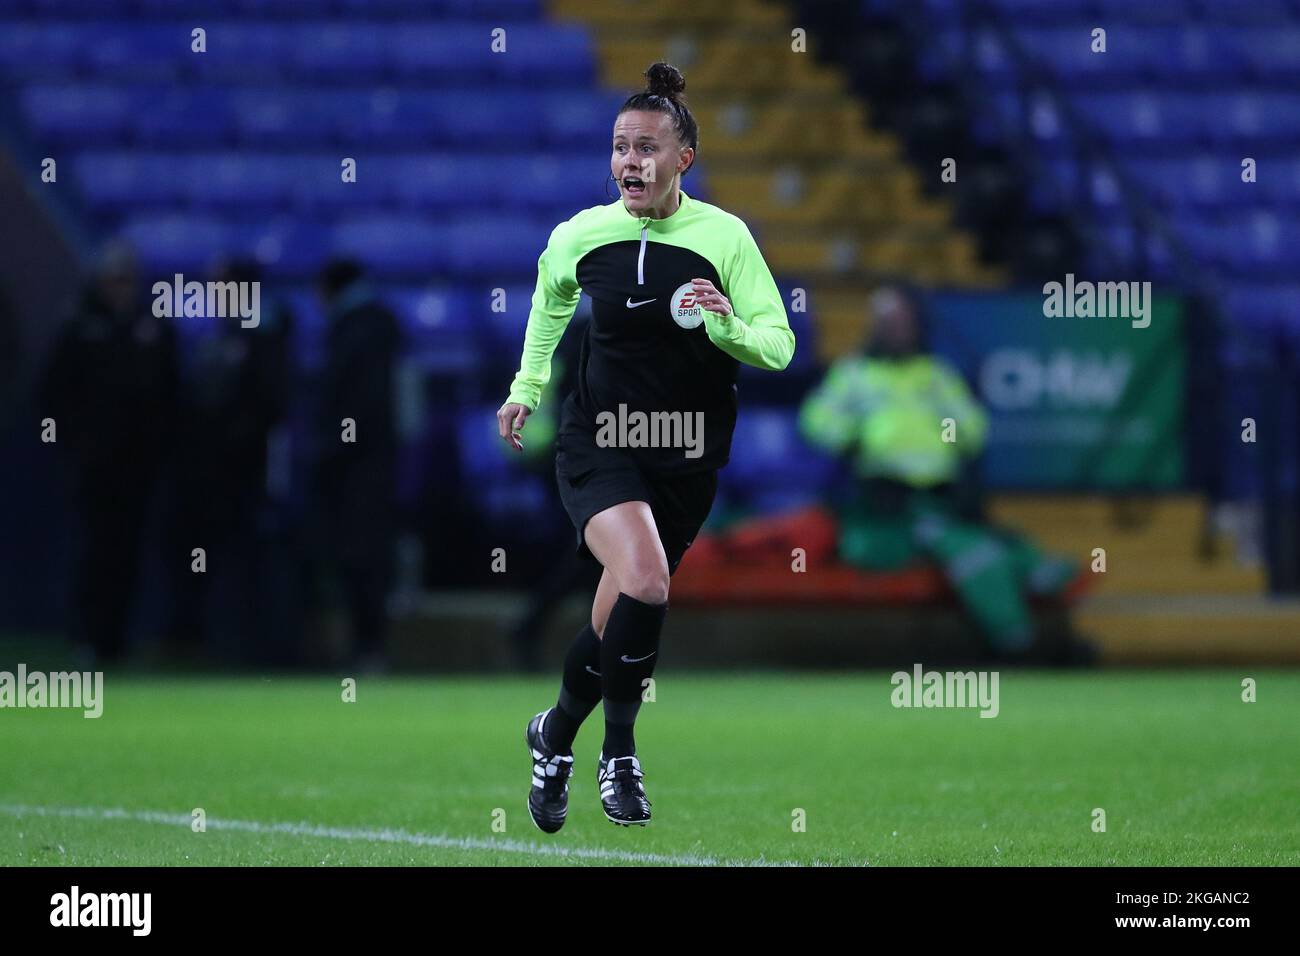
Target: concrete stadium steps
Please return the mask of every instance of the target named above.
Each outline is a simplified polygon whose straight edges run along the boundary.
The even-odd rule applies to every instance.
[[[787,227],[848,229],[868,233],[896,226],[900,221],[932,229],[943,229],[952,213],[946,203],[922,198],[914,173],[889,162],[867,167],[810,173],[793,164],[754,171],[739,163],[733,173],[729,166],[710,180],[711,189],[720,204],[743,204],[770,224]]]
[[[855,276],[867,281],[904,275],[923,285],[978,284],[982,276],[973,242],[967,237],[942,231],[911,227],[873,233],[869,231],[857,234],[845,231],[810,228],[774,230],[763,236],[763,253],[774,273],[794,273],[824,281],[838,277]]]
[[[826,283],[818,283],[809,294],[808,308],[815,324],[817,357],[822,363],[829,363],[836,357],[861,347],[866,340],[870,323],[867,308],[870,287],[861,283],[836,288]]]
[[[818,339],[817,354],[822,361],[830,361],[862,342],[869,289],[882,279],[906,278],[922,286],[988,288],[1005,282],[1005,272],[979,263],[975,241],[955,227],[949,202],[924,195],[920,173],[907,162],[896,136],[870,127],[867,106],[852,94],[840,69],[820,63],[813,53],[792,51],[793,14],[787,5],[756,0],[611,0],[595,5],[582,0],[551,0],[550,16],[580,22],[594,32],[602,84],[617,91],[641,89],[644,68],[660,58],[676,64],[688,75],[687,93],[701,126],[701,154],[710,173],[709,187],[718,204],[744,218],[758,235],[770,267],[777,276],[798,276],[808,290]]]
[[[989,503],[989,515],[994,521],[1029,532],[1039,544],[1089,565],[1093,548],[1106,549],[1107,572],[1097,575],[1092,594],[1100,596],[1120,595],[1149,598],[1157,602],[1170,596],[1189,595],[1210,598],[1228,596],[1261,596],[1267,587],[1263,567],[1238,564],[1230,541],[1218,536],[1203,538],[1207,504],[1197,495],[1173,495],[1119,500],[1102,496],[998,496]]]
[[[811,607],[711,608],[687,606],[672,611],[665,635],[665,647],[671,647],[671,667],[740,669],[811,668],[815,669],[906,667],[921,659],[931,666],[955,665],[972,666],[984,655],[984,646],[970,627],[967,618],[957,607]],[[500,671],[510,667],[511,651],[508,635],[527,605],[524,594],[517,592],[456,593],[438,592],[395,620],[389,648],[396,671]],[[590,599],[584,596],[564,601],[548,623],[539,643],[539,659],[549,668],[562,659],[574,637],[590,616]],[[1045,640],[1057,646],[1070,634],[1063,614],[1039,611],[1035,616]]]
[[[1300,665],[1300,602],[1271,600],[1260,596],[1228,596],[1179,598],[1149,596],[1139,597],[1097,597],[1086,600],[1077,608],[1073,622],[1078,633],[1097,642],[1103,662],[1119,664],[1244,664],[1261,662]]]
[[[907,666],[918,660],[967,664],[981,658],[983,646],[958,608],[718,608],[684,607],[673,611],[665,638],[672,646],[672,667],[811,667],[818,668]],[[1060,641],[1071,632],[1096,642],[1102,665],[1141,666],[1160,664],[1280,666],[1300,664],[1300,602],[1275,602],[1259,597],[1167,598],[1092,598],[1077,609],[1069,625],[1062,616],[1037,612],[1036,619],[1047,640]],[[439,592],[395,621],[390,647],[396,670],[498,671],[510,667],[511,649],[507,635],[527,607],[522,592],[460,593]],[[565,601],[547,626],[539,650],[547,666],[561,659],[590,612],[586,596]]]
[[[708,95],[740,91],[749,96],[780,94],[792,89],[828,96],[846,96],[844,79],[837,70],[819,63],[811,54],[792,53],[789,31],[731,33],[711,39],[710,34],[684,31],[676,24],[666,24],[672,32],[655,37],[654,6],[648,4],[643,8],[650,19],[638,27],[638,38],[628,40],[626,26],[602,32],[596,50],[606,84],[618,89],[636,90],[644,86],[643,70],[653,61],[665,59],[682,69],[687,77],[687,97],[695,93]]]
[[[694,111],[702,131],[702,141],[712,160],[761,156],[766,160],[792,158],[803,160],[820,155],[833,156],[845,162],[886,162],[892,169],[899,159],[899,144],[893,137],[873,132],[866,126],[863,108],[852,102],[827,102],[825,97],[794,93],[777,98],[754,99],[749,94],[737,95],[727,90],[716,90]],[[692,81],[687,94],[695,88]]]

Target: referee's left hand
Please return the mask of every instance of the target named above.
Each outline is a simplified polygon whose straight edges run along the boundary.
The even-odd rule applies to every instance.
[[[729,301],[709,280],[702,278],[691,279],[696,301],[701,308],[723,316],[728,316],[732,314],[732,309]]]

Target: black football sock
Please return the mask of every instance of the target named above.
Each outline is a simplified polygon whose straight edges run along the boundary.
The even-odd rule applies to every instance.
[[[608,758],[635,754],[634,724],[642,701],[643,682],[651,676],[657,661],[661,631],[668,604],[653,605],[642,602],[620,592],[607,621],[601,648],[602,691],[604,700],[605,728],[603,755]]]
[[[600,671],[600,639],[589,623],[577,636],[566,655],[562,681],[557,703],[546,720],[543,731],[547,744],[557,753],[568,755],[580,726],[602,700],[602,683]]]

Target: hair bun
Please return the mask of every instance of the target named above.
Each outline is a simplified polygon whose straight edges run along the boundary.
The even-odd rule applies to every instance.
[[[647,81],[646,92],[675,99],[686,90],[686,82],[684,76],[677,68],[665,62],[656,62],[650,66],[644,74]]]

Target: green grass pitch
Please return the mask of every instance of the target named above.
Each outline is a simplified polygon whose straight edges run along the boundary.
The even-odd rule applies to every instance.
[[[655,819],[647,829],[613,827],[600,813],[594,776],[601,721],[590,720],[577,740],[569,820],[558,836],[535,831],[524,807],[530,767],[522,736],[527,718],[554,700],[554,678],[360,678],[355,703],[342,702],[340,680],[323,678],[154,679],[107,675],[101,719],[61,710],[0,710],[0,865],[463,865],[594,865],[785,863],[872,865],[1298,865],[1300,857],[1300,673],[1283,671],[1099,672],[1084,675],[1003,671],[998,717],[984,720],[975,710],[894,709],[888,673],[699,675],[664,670],[657,678],[656,701],[644,705],[637,736]],[[1258,702],[1241,701],[1242,677],[1258,681]],[[1093,832],[1093,808],[1106,811],[1106,832]],[[190,827],[194,807],[206,813],[206,832]]]

